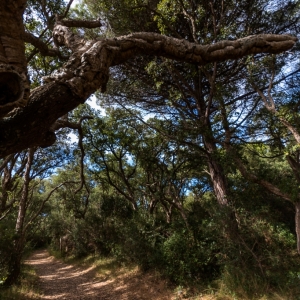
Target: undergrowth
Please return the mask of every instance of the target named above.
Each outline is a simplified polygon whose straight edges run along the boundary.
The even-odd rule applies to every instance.
[[[208,285],[197,282],[195,285],[191,283],[185,286],[179,285],[169,282],[166,278],[160,271],[156,270],[147,271],[146,273],[154,273],[157,281],[162,280],[166,281],[166,288],[172,290],[172,300],[188,299],[189,300],[288,300],[300,300],[299,287],[298,285],[289,288],[279,287],[276,291],[271,289],[267,284],[263,285],[259,278],[253,274],[245,274],[236,270],[226,268],[219,279],[213,281]],[[93,267],[95,272],[95,277],[105,280],[133,272],[144,272],[136,264],[125,262],[115,257],[109,257],[97,255],[89,255],[85,257],[77,258],[73,255],[62,257],[60,252],[49,249],[49,253],[59,259],[62,259],[65,263],[72,264],[86,268]],[[248,280],[247,284],[244,280]]]
[[[51,255],[58,259],[63,260],[65,263],[75,265],[82,267],[87,268],[93,267],[96,275],[96,277],[106,276],[115,277],[122,274],[126,272],[131,272],[137,269],[137,265],[135,264],[126,263],[115,257],[110,256],[90,255],[83,257],[79,258],[73,255],[63,256],[61,255],[60,251],[52,250],[54,249],[49,248],[48,251]]]
[[[38,277],[34,269],[28,265],[24,265],[22,269],[22,272],[19,284],[14,285],[8,288],[0,287],[0,300],[37,300],[41,299],[40,297],[40,293],[38,287]]]

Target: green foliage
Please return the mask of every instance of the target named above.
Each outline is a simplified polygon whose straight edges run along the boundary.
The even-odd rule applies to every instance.
[[[64,11],[66,7],[66,2],[62,0],[54,0],[41,2],[34,0],[28,0],[25,12],[23,17],[26,31],[32,34],[46,44],[50,48],[54,46],[50,43],[51,37],[51,33],[50,29],[53,28],[55,20],[55,14],[61,15]],[[55,70],[62,66],[61,60],[57,57],[42,56],[39,51],[30,44],[26,44],[26,48],[25,52],[28,62],[28,66],[32,89],[42,84],[42,77],[49,75]],[[63,54],[65,55],[69,52],[63,49]]]
[[[13,243],[15,236],[14,226],[14,222],[12,218],[8,218],[5,223],[3,222],[0,223],[0,230],[1,234],[0,245],[0,283],[2,284],[6,278],[9,267],[9,264],[10,256],[13,250]]]
[[[118,261],[139,264],[143,270],[155,269],[175,283],[183,285],[196,284],[214,284],[219,283],[225,285],[227,293],[235,294],[241,298],[253,296],[252,286],[256,288],[255,296],[278,289],[294,289],[298,278],[298,259],[295,253],[295,237],[293,231],[293,206],[272,195],[262,188],[242,177],[234,164],[231,156],[221,149],[214,154],[222,163],[227,173],[236,216],[239,227],[239,238],[234,242],[224,236],[224,212],[217,205],[209,178],[204,175],[205,160],[195,152],[189,152],[175,140],[169,140],[161,132],[162,128],[171,136],[176,128],[173,123],[154,118],[148,121],[159,131],[148,127],[136,117],[136,112],[110,108],[105,117],[99,117],[92,112],[94,119],[83,127],[86,134],[85,144],[89,165],[85,177],[90,188],[89,204],[84,217],[78,218],[76,212],[80,207],[80,199],[74,196],[75,185],[68,185],[59,190],[51,199],[47,208],[47,217],[43,221],[45,231],[51,240],[53,249],[58,249],[59,238],[69,231],[73,242],[72,256],[83,257],[90,253],[97,253],[106,257],[116,257]],[[284,190],[291,192],[296,187],[287,164],[282,156],[268,161],[263,157],[272,156],[272,148],[258,144],[253,144],[245,148],[239,148],[249,169],[263,179],[271,181]],[[79,170],[75,160],[51,178],[52,184],[76,178]],[[176,199],[183,209],[175,208],[170,204]],[[285,174],[286,181],[282,180],[281,174]],[[176,134],[186,136],[186,132]],[[46,191],[51,186],[45,185]],[[168,209],[172,211],[168,217]]]
[[[169,26],[173,26],[181,12],[179,1],[165,0],[158,2],[157,8],[158,14],[154,16],[154,21],[157,21],[158,27],[161,33],[164,34],[168,33],[168,28]]]
[[[20,283],[7,288],[4,288],[0,286],[0,299],[7,300],[21,299],[24,300],[37,300],[41,299],[40,291],[39,291],[38,287],[38,283],[39,279],[34,269],[33,270],[30,266],[26,265],[22,270]]]
[[[269,219],[268,222],[261,219],[261,215],[257,211],[257,215],[252,216],[250,220],[243,213],[239,214],[243,223],[241,230],[240,238],[241,242],[237,245],[228,245],[227,253],[230,255],[225,258],[220,278],[220,280],[230,294],[234,294],[240,298],[250,298],[257,299],[275,290],[280,290],[287,294],[291,290],[295,290],[295,298],[299,295],[299,291],[297,287],[299,282],[298,273],[299,275],[299,258],[293,249],[295,249],[295,240],[288,228],[275,222],[273,226]],[[291,254],[286,256],[287,250]]]
[[[195,240],[194,236],[190,234],[187,230],[183,229],[182,232],[175,231],[164,243],[162,254],[164,258],[165,272],[166,275],[175,282],[179,284],[186,284],[190,282],[199,283],[209,282],[219,274],[219,266],[214,254],[217,253],[216,242],[208,236],[201,236],[200,239]]]
[[[108,94],[96,96],[107,111],[104,116],[84,105],[68,115],[69,121],[76,122],[84,115],[93,116],[92,120],[83,122],[85,156],[83,160],[85,188],[78,190],[82,179],[79,148],[66,143],[68,130],[62,129],[59,144],[35,154],[31,175],[30,194],[25,221],[29,223],[26,238],[34,246],[41,246],[50,242],[52,250],[58,253],[60,238],[68,233],[72,246],[68,256],[83,257],[91,253],[107,257],[112,256],[123,262],[137,263],[144,270],[155,269],[175,283],[184,286],[193,284],[218,285],[228,294],[241,299],[256,299],[274,291],[294,292],[287,299],[296,299],[299,294],[299,258],[296,253],[296,245],[293,203],[299,201],[299,146],[293,133],[299,131],[299,78],[286,73],[296,71],[295,56],[291,52],[278,55],[259,55],[201,66],[154,57],[139,57],[129,60],[125,65],[112,68]],[[71,11],[71,18],[100,18],[104,25],[102,29],[79,29],[79,33],[90,39],[116,36],[138,31],[155,32],[202,44],[214,43],[221,40],[230,40],[260,33],[279,33],[298,34],[299,1],[240,0],[209,1],[165,0],[86,0]],[[51,29],[56,13],[62,14],[66,6],[65,0],[46,1],[47,11],[36,1],[29,1],[24,17],[27,30],[49,44]],[[17,201],[11,212],[0,224],[0,281],[6,278],[14,238]],[[40,85],[42,76],[49,74],[61,66],[63,60],[41,56],[31,45],[25,45],[33,87]],[[274,99],[276,112],[270,112],[254,89],[253,84],[262,89],[269,104]],[[19,190],[5,192],[4,184],[1,190],[4,204],[20,196]],[[35,219],[31,218],[54,187],[68,181],[50,197]],[[237,225],[237,235],[233,238],[228,235],[228,214]],[[12,184],[19,185],[22,181],[22,171]],[[279,190],[276,197],[266,186]],[[0,170],[3,185],[8,177]],[[216,192],[221,190],[225,196],[220,200]],[[246,172],[242,171],[237,161],[243,165]],[[63,48],[63,55],[69,55],[68,51]],[[271,75],[274,79],[270,86]]]

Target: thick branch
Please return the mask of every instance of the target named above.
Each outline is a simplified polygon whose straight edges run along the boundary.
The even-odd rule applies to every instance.
[[[135,51],[131,55],[136,55],[136,52],[146,54],[150,54],[162,56],[177,60],[193,63],[200,65],[204,65],[210,62],[223,61],[230,59],[237,59],[250,54],[265,53],[272,53],[276,54],[288,50],[294,45],[297,40],[295,37],[288,35],[282,35],[264,34],[251,36],[233,41],[226,41],[218,42],[212,45],[200,45],[183,40],[173,38],[154,33],[140,33],[136,33],[115,39],[105,40],[110,47],[118,47],[121,55],[121,57],[116,57],[114,61],[118,65],[122,59],[128,59],[127,55],[130,55],[129,50]]]
[[[1,163],[0,168],[0,172],[2,172],[2,170],[6,167],[8,163],[14,156],[12,153],[11,155],[7,156]]]
[[[156,55],[201,65],[216,61],[224,61],[228,59],[236,59],[246,55],[260,53],[278,53],[290,49],[295,43],[297,38],[287,35],[264,35],[252,36],[234,41],[226,41],[203,46],[185,41],[152,33],[136,33],[126,36],[110,39],[87,41],[80,37],[73,34],[66,26],[56,25],[53,33],[54,39],[58,45],[65,45],[72,50],[73,54],[63,68],[53,75],[45,79],[49,83],[34,90],[27,106],[19,110],[11,117],[0,121],[0,157],[34,146],[48,146],[55,142],[55,134],[48,129],[61,117],[82,103],[99,88],[104,92],[109,78],[109,68],[122,63],[138,54],[151,55]]]
[[[110,67],[121,64],[133,57],[140,54],[149,55],[155,55],[183,61],[200,65],[204,65],[211,62],[222,61],[230,59],[236,59],[250,54],[263,53],[278,53],[290,49],[295,43],[297,38],[287,35],[273,35],[271,34],[252,36],[233,41],[225,41],[210,45],[200,45],[183,40],[173,38],[154,33],[141,32],[117,38],[97,41],[87,41],[71,32],[67,27],[57,24],[53,33],[54,40],[57,45],[65,45],[75,53],[61,72],[52,76],[52,80],[63,79],[67,81],[72,87],[74,93],[81,97],[86,98],[98,88],[105,92]],[[51,77],[46,79],[51,80]]]
[[[98,28],[102,26],[100,20],[88,21],[89,20],[84,20],[66,19],[62,19],[64,20],[60,20],[61,25],[68,27],[77,27],[93,29],[94,28]]]
[[[56,141],[55,134],[48,128],[59,118],[76,107],[85,100],[72,94],[71,89],[65,84],[57,82],[48,84],[34,90],[30,98],[30,103],[22,109],[19,109],[13,117],[0,120],[0,156],[3,157],[11,153],[15,153],[31,146],[39,146],[46,147],[51,145]]]
[[[24,182],[23,184],[21,198],[19,204],[18,215],[15,230],[17,234],[21,234],[23,231],[24,221],[27,207],[28,195],[29,186],[30,180],[30,173],[34,155],[36,149],[32,148],[31,147],[28,151],[28,157],[24,175]]]

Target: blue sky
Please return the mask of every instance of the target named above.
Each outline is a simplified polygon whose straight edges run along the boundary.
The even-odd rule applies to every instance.
[[[81,2],[81,0],[74,0],[71,6],[72,7],[73,7],[77,4]]]

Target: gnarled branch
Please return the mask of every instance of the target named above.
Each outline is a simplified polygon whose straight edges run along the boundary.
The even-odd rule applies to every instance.
[[[58,45],[65,45],[74,52],[63,68],[44,80],[48,83],[32,91],[29,103],[26,107],[20,109],[10,118],[0,120],[0,157],[34,146],[40,146],[47,147],[55,142],[55,134],[49,128],[61,117],[82,103],[93,93],[100,88],[104,92],[109,78],[109,68],[122,63],[137,55],[156,55],[199,65],[204,65],[211,62],[222,61],[240,58],[246,55],[261,53],[278,53],[290,49],[298,39],[289,35],[280,35],[266,34],[251,36],[234,41],[225,41],[216,43],[212,45],[200,45],[183,40],[173,38],[154,33],[141,32],[117,38],[88,41],[81,37],[75,35],[65,26],[57,23],[53,32],[54,39]]]

